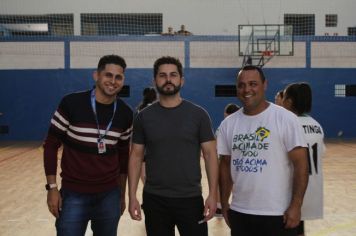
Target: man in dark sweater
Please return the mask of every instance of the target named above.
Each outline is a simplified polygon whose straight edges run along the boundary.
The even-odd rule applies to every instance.
[[[124,83],[124,73],[126,66],[125,60],[121,57],[116,55],[108,55],[101,58],[93,75],[96,85],[94,89],[87,91],[69,94],[63,98],[52,118],[48,133],[44,143],[44,165],[47,182],[47,202],[49,210],[56,218],[57,235],[74,236],[84,236],[89,219],[91,222],[91,227],[95,235],[116,236],[119,218],[125,209],[125,194],[130,137],[131,136],[133,112],[129,106],[117,96]],[[61,162],[61,190],[59,191],[57,185],[57,155],[59,147],[63,146]]]
[[[145,153],[146,169],[146,180],[143,192],[143,207],[145,215],[146,232],[148,236],[155,236],[159,235],[170,236],[174,235],[174,227],[177,226],[181,236],[208,236],[207,221],[213,217],[216,209],[216,199],[218,166],[215,139],[210,119],[206,111],[201,107],[181,98],[179,91],[184,82],[181,62],[177,59],[170,57],[161,57],[154,64],[154,80],[159,96],[159,101],[146,108],[137,115],[134,122],[133,141],[129,163],[129,211],[133,220],[141,220],[141,214],[140,205],[136,197],[136,192],[140,174],[141,165]],[[201,149],[204,157],[209,187],[209,194],[205,202],[202,197],[200,159]]]

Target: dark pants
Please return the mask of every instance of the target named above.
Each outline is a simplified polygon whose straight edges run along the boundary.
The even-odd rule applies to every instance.
[[[204,218],[203,213],[204,209],[204,205],[202,196],[185,198],[175,198],[163,197],[144,192],[143,193],[143,207],[145,218],[146,231],[148,236],[175,236],[175,227],[176,225],[181,236],[208,236],[207,222],[199,224],[198,222]]]
[[[116,236],[119,219],[121,215],[120,210],[120,188],[115,188],[115,189],[107,192],[92,194],[84,194],[62,189],[61,191],[62,199],[62,208],[59,217],[56,221],[57,236],[84,236],[89,220],[91,220],[91,226],[94,236]]]
[[[228,213],[231,231],[231,236],[291,236],[297,236],[297,232],[296,228],[290,229],[284,229],[283,216],[268,216],[254,215],[246,214],[234,211],[230,209]]]
[[[297,231],[298,235],[304,235],[304,221],[300,221],[300,223],[297,227]]]

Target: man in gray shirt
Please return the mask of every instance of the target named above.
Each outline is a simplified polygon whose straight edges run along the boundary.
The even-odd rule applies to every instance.
[[[186,100],[182,99],[179,92],[184,83],[182,65],[178,59],[171,57],[161,57],[154,63],[154,82],[159,94],[159,101],[140,112],[134,122],[133,140],[129,163],[129,211],[132,219],[141,220],[141,210],[136,195],[142,161],[145,153],[146,169],[147,177],[143,192],[143,207],[145,215],[145,222],[147,235],[163,235],[167,236],[174,235],[174,227],[177,226],[181,236],[190,235],[207,236],[207,221],[213,217],[216,209],[216,197],[218,173],[218,165],[215,139],[209,116],[204,109]],[[202,195],[201,182],[200,155],[202,149],[209,185],[209,194],[204,204]]]

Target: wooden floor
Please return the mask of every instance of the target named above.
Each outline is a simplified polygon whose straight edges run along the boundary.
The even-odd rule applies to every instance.
[[[42,161],[42,151],[38,142],[19,142],[15,143],[3,142],[0,145],[0,236],[44,236],[55,235],[54,219],[47,210],[46,199],[46,192],[44,189],[45,180]],[[308,236],[356,236],[356,142],[329,141],[327,144],[327,151],[324,161],[325,207],[325,215],[323,220],[309,221],[306,222],[306,232]],[[145,235],[144,225],[143,222],[132,221],[126,211],[120,220],[118,235],[141,236]],[[209,222],[209,235],[214,236],[220,236],[229,235],[229,231],[223,220],[215,218]],[[204,195],[206,195],[207,185],[206,176],[203,176]],[[86,235],[92,235],[89,229]],[[142,186],[140,186],[138,191],[142,191]]]

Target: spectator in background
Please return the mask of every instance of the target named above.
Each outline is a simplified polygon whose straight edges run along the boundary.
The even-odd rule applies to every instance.
[[[169,26],[168,28],[168,32],[162,32],[161,35],[166,36],[174,36],[175,34],[174,30],[173,32],[173,27]]]
[[[283,98],[283,92],[285,91],[281,90],[277,92],[275,96],[275,104],[281,106],[283,106],[283,102],[282,104]]]
[[[298,227],[298,236],[304,236],[304,220],[314,220],[323,218],[323,178],[322,157],[325,152],[324,135],[322,126],[314,119],[307,114],[311,112],[312,106],[312,91],[310,85],[303,82],[301,83],[296,83],[288,85],[285,89],[282,102],[284,107],[297,115],[304,132],[308,147],[309,169],[309,180],[303,203],[301,210],[301,221]]]
[[[230,104],[227,104],[224,110],[224,118],[225,118],[230,115],[234,113],[240,109],[241,108],[237,105],[233,103],[228,103]]]
[[[157,99],[157,94],[154,88],[152,87],[145,87],[142,94],[143,98],[141,102],[138,106],[137,109],[137,113],[144,109],[146,107],[150,105],[156,101]]]
[[[181,25],[181,28],[178,32],[177,30],[177,35],[179,35],[188,36],[193,35],[193,34],[185,29],[185,25]]]

